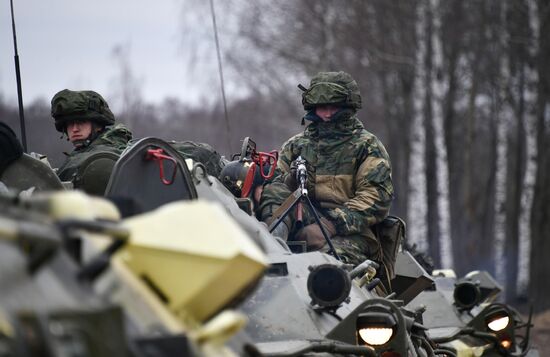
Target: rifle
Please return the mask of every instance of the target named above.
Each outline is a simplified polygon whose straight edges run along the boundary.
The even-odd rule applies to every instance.
[[[299,156],[296,160],[297,169],[296,172],[296,181],[299,185],[297,189],[291,194],[273,214],[271,218],[268,222],[268,228],[270,233],[274,231],[276,227],[280,224],[295,206],[297,206],[297,221],[302,221],[303,204],[305,201],[307,207],[313,215],[330,249],[329,253],[333,255],[337,260],[341,260],[325,230],[324,226],[321,223],[320,218],[311,201],[308,195],[308,191],[306,186],[307,182],[307,173],[306,160]]]

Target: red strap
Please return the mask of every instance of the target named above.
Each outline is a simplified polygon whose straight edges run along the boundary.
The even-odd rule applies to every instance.
[[[266,152],[253,153],[252,156],[253,161],[260,166],[260,173],[263,179],[271,179],[274,175],[277,164],[278,156],[278,151],[274,150],[268,153]],[[264,172],[264,165],[270,165],[270,170],[266,175]]]
[[[166,185],[171,185],[174,181],[177,171],[177,161],[173,158],[171,156],[165,155],[163,149],[160,148],[156,149],[148,149],[145,159],[148,160],[152,160],[157,161],[159,167],[160,175],[161,182]],[[171,161],[174,165],[173,166],[173,171],[170,179],[166,179],[164,173],[164,167],[163,160],[167,160]]]
[[[254,181],[255,173],[257,166],[255,162],[252,162],[247,172],[247,173],[243,186],[241,190],[241,198],[249,197],[248,196],[252,188]]]

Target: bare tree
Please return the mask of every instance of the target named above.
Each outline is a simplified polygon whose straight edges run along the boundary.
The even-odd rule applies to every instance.
[[[137,125],[144,101],[141,90],[142,84],[142,80],[138,78],[132,69],[130,59],[131,47],[129,43],[125,45],[117,45],[112,50],[112,57],[116,62],[119,70],[118,77],[113,80],[115,89],[113,95],[113,99],[121,108],[118,119],[126,124],[130,129],[134,129]]]
[[[538,7],[538,45],[537,68],[538,72],[537,99],[537,123],[536,127],[537,137],[537,170],[532,215],[532,246],[535,248],[531,250],[530,296],[534,301],[534,308],[539,311],[550,307],[550,287],[548,283],[550,279],[550,260],[547,255],[550,250],[550,209],[547,208],[550,201],[550,188],[548,184],[550,180],[550,147],[547,143],[550,139],[550,71],[548,64],[550,60],[550,40],[547,35],[550,30],[550,0],[538,0]]]

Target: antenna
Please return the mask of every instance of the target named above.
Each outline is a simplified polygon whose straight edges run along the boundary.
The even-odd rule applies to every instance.
[[[214,30],[215,40],[217,54],[219,77],[220,75],[221,88],[224,110],[227,132],[228,149],[231,150],[231,134],[228,114],[226,100],[224,80],[222,64],[218,35],[214,5],[213,0],[210,0],[210,4],[213,26]]]
[[[14,46],[14,55],[16,75],[17,87],[18,99],[19,113],[21,133],[22,143],[24,151],[27,152],[26,132],[24,114],[22,92],[21,81],[19,59],[17,47],[16,32],[15,26],[13,4],[13,0],[10,0],[11,11],[12,27]]]

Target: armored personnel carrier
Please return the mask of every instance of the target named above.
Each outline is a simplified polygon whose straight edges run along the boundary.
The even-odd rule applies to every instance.
[[[396,277],[391,281],[392,291],[388,296],[379,292],[376,270],[379,264],[368,260],[357,267],[346,266],[328,254],[318,252],[292,253],[286,243],[268,233],[267,228],[253,217],[245,204],[225,188],[218,179],[208,175],[201,163],[184,162],[173,149],[158,139],[148,138],[141,141],[123,155],[115,167],[106,194],[112,197],[133,197],[128,201],[129,214],[136,214],[162,205],[175,199],[204,200],[219,203],[264,250],[268,258],[269,266],[260,282],[248,297],[241,302],[238,309],[249,318],[245,331],[253,346],[259,353],[276,356],[328,353],[398,356],[431,355],[451,356],[466,353],[477,354],[476,344],[488,344],[487,351],[494,350],[499,355],[504,355],[495,338],[486,343],[487,335],[495,334],[486,326],[473,323],[472,329],[481,333],[438,336],[433,324],[426,326],[424,316],[433,317],[429,313],[433,308],[423,293],[427,291],[440,291],[435,281],[407,251],[400,251],[396,258]],[[514,336],[510,351],[527,351],[529,347]],[[446,311],[456,311],[456,304],[452,301],[440,306]],[[476,342],[461,349],[456,347],[472,337]],[[161,149],[163,156],[153,158],[147,153]],[[128,182],[125,178],[139,176],[140,180]],[[465,322],[454,327],[464,326]]]
[[[134,355],[138,356],[201,355],[297,356],[306,355],[426,356],[539,356],[535,349],[530,349],[528,335],[519,336],[518,328],[527,325],[508,306],[492,303],[495,292],[484,275],[470,276],[470,283],[446,277],[431,277],[407,251],[398,252],[390,292],[383,291],[377,274],[378,262],[366,261],[355,267],[346,266],[331,255],[318,252],[293,253],[286,243],[270,234],[266,226],[256,220],[215,177],[209,176],[203,164],[186,161],[168,144],[159,139],[147,138],[138,142],[117,161],[105,193],[108,200],[90,198],[72,191],[45,198],[36,195],[26,199],[7,195],[2,204],[2,242],[19,263],[2,260],[19,274],[4,277],[0,305],[5,314],[3,334],[4,349],[15,355],[37,355],[32,351],[46,351],[45,355],[64,355],[60,351],[69,348],[83,353],[74,355]],[[14,280],[35,286],[27,293],[19,293]],[[91,351],[98,341],[109,341],[110,350]],[[23,320],[23,311],[32,311],[30,320]],[[35,328],[30,335],[23,334],[27,325]],[[116,307],[117,313],[100,309],[106,306]],[[38,283],[40,274],[47,274],[46,282]],[[100,326],[120,326],[115,332]],[[26,272],[24,265],[28,263],[34,275]],[[27,336],[40,336],[37,342]],[[35,297],[28,301],[18,296]]]
[[[226,308],[232,301],[242,299],[251,285],[256,284],[267,264],[265,255],[219,205],[207,202],[177,202],[148,213],[122,220],[117,209],[111,202],[76,191],[61,191],[25,196],[3,192],[0,198],[0,356],[244,356],[245,339],[235,337],[247,320],[242,313]],[[219,226],[201,224],[201,218],[210,217],[219,222]],[[194,245],[200,239],[201,246]]]

